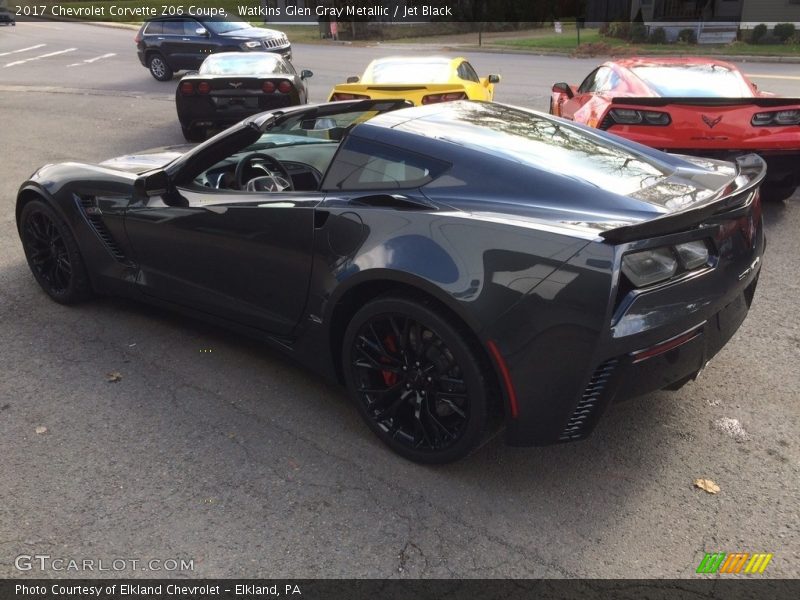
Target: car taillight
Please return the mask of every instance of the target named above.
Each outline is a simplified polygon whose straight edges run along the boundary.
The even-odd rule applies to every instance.
[[[656,111],[645,111],[633,109],[613,109],[608,113],[614,123],[625,125],[642,125],[665,126],[671,124],[671,119],[668,113]]]
[[[343,101],[352,100],[369,99],[369,96],[356,94],[340,93],[334,93],[331,98],[331,101]]]
[[[427,95],[422,98],[422,104],[430,104],[450,101],[461,100],[466,99],[466,94],[463,92],[457,92],[459,93],[452,92],[454,93],[435,94]]]
[[[199,94],[207,94],[211,91],[211,87],[209,82],[207,82],[203,81],[198,84],[198,86],[197,90]]]
[[[271,81],[264,81],[262,85],[262,89],[264,93],[272,93],[274,92],[276,88],[275,84]]]
[[[138,45],[141,41],[142,39],[141,32],[138,32],[135,37],[134,40],[134,42]]]
[[[278,91],[282,93],[289,93],[293,88],[292,84],[288,81],[286,80],[282,80],[278,85]]]
[[[679,272],[688,272],[708,266],[711,257],[707,241],[702,239],[670,246],[665,246],[626,254],[622,261],[622,272],[635,287],[641,288],[670,279]]]
[[[180,93],[183,95],[192,95],[194,92],[194,87],[192,82],[187,81],[180,84]]]
[[[764,112],[756,113],[752,118],[750,123],[754,126],[788,126],[800,124],[800,110],[783,110],[781,111]]]

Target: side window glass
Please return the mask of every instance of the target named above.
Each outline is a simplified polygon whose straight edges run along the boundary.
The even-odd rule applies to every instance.
[[[416,188],[428,183],[446,171],[450,164],[427,156],[356,137],[350,136],[346,140],[334,159],[323,184],[324,190],[383,190]]]
[[[150,23],[149,23],[145,31],[145,34],[155,35],[159,35],[163,34],[163,21],[155,21]]]
[[[596,69],[596,70],[590,73],[581,84],[579,88],[579,93],[588,93],[594,91],[595,80],[597,76],[600,69]]]
[[[463,62],[460,66],[460,69],[463,69],[464,74],[461,78],[478,83],[481,81],[477,73],[471,65],[467,62]]]
[[[171,35],[184,36],[184,20],[178,21],[163,21],[163,35]]]
[[[201,27],[204,27],[198,22],[190,19],[183,21],[183,30],[184,28],[183,34],[186,36],[197,36],[196,30]]]

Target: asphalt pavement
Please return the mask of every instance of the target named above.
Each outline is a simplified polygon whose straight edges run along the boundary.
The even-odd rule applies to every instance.
[[[132,30],[61,23],[23,23],[0,32],[0,577],[128,575],[132,576],[283,577],[692,577],[705,552],[773,552],[765,577],[800,577],[800,441],[796,432],[800,407],[800,320],[800,198],[765,206],[768,248],[753,307],[743,327],[697,380],[677,392],[661,392],[613,406],[588,441],[544,448],[508,448],[496,437],[460,463],[436,468],[417,466],[394,456],[373,437],[339,387],[326,384],[273,351],[209,325],[131,302],[104,297],[76,307],[57,306],[39,290],[25,262],[14,223],[14,203],[17,186],[40,164],[62,160],[95,161],[140,149],[183,142],[173,101],[175,83],[157,83],[137,61]],[[468,56],[481,74],[502,73],[498,100],[543,109],[553,81],[579,82],[599,60],[471,52]],[[372,56],[401,53],[402,47],[329,45],[295,45],[295,65],[312,69],[311,100],[323,100],[333,84],[361,71]],[[117,573],[20,570],[19,555],[95,560],[134,559],[140,562]],[[800,97],[796,65],[748,63],[744,68],[763,89]],[[147,560],[192,560],[192,569],[145,571]],[[692,486],[695,478],[711,478],[721,489],[714,496]]]

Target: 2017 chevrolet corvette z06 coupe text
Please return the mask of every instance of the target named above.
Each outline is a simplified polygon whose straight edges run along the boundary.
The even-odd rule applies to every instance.
[[[623,136],[637,142],[666,151],[729,160],[741,155],[756,152],[768,162],[768,174],[761,191],[765,199],[781,200],[790,197],[800,182],[800,99],[779,97],[760,91],[735,65],[710,58],[627,58],[605,63],[590,73],[578,87],[559,82],[553,86],[550,113]]]
[[[208,57],[197,72],[187,74],[180,81],[176,90],[176,108],[183,133],[187,141],[199,141],[206,138],[209,129],[229,126],[248,116],[267,110],[308,103],[307,80],[314,75],[310,70],[303,70],[298,74],[291,63],[274,54],[256,53],[220,53]]]
[[[289,108],[253,116],[198,146],[168,148],[112,159],[97,165],[71,162],[44,166],[20,186],[15,218],[27,260],[37,282],[54,301],[69,305],[99,293],[117,294],[162,305],[220,323],[281,348],[319,373],[344,383],[365,422],[382,441],[409,460],[441,463],[461,458],[480,442],[491,415],[502,414],[507,442],[518,445],[545,444],[587,437],[610,402],[664,388],[674,389],[693,378],[738,329],[752,302],[765,248],[759,192],[766,165],[755,155],[732,163],[671,155],[544,114],[494,103],[458,101],[411,108],[406,101],[352,101]]]

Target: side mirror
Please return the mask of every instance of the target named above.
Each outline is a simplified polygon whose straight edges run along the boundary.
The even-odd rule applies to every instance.
[[[134,183],[134,194],[139,201],[146,202],[147,198],[166,195],[170,187],[170,181],[168,176],[164,170],[156,170],[144,174],[137,178]]]
[[[302,80],[307,79],[313,77],[313,72],[310,70],[306,69],[302,70],[300,76]]]
[[[195,33],[197,36],[208,37],[209,35],[208,31],[203,27],[200,27],[196,28]]]
[[[351,84],[357,83],[360,81],[360,77],[358,76],[351,76],[347,78],[346,83]]]
[[[487,78],[488,83],[492,84],[496,84],[500,82],[501,80],[501,76],[496,74],[489,74]]]
[[[570,86],[567,83],[561,82],[553,85],[552,90],[553,93],[561,93],[565,94],[569,98],[573,98],[575,94]]]

